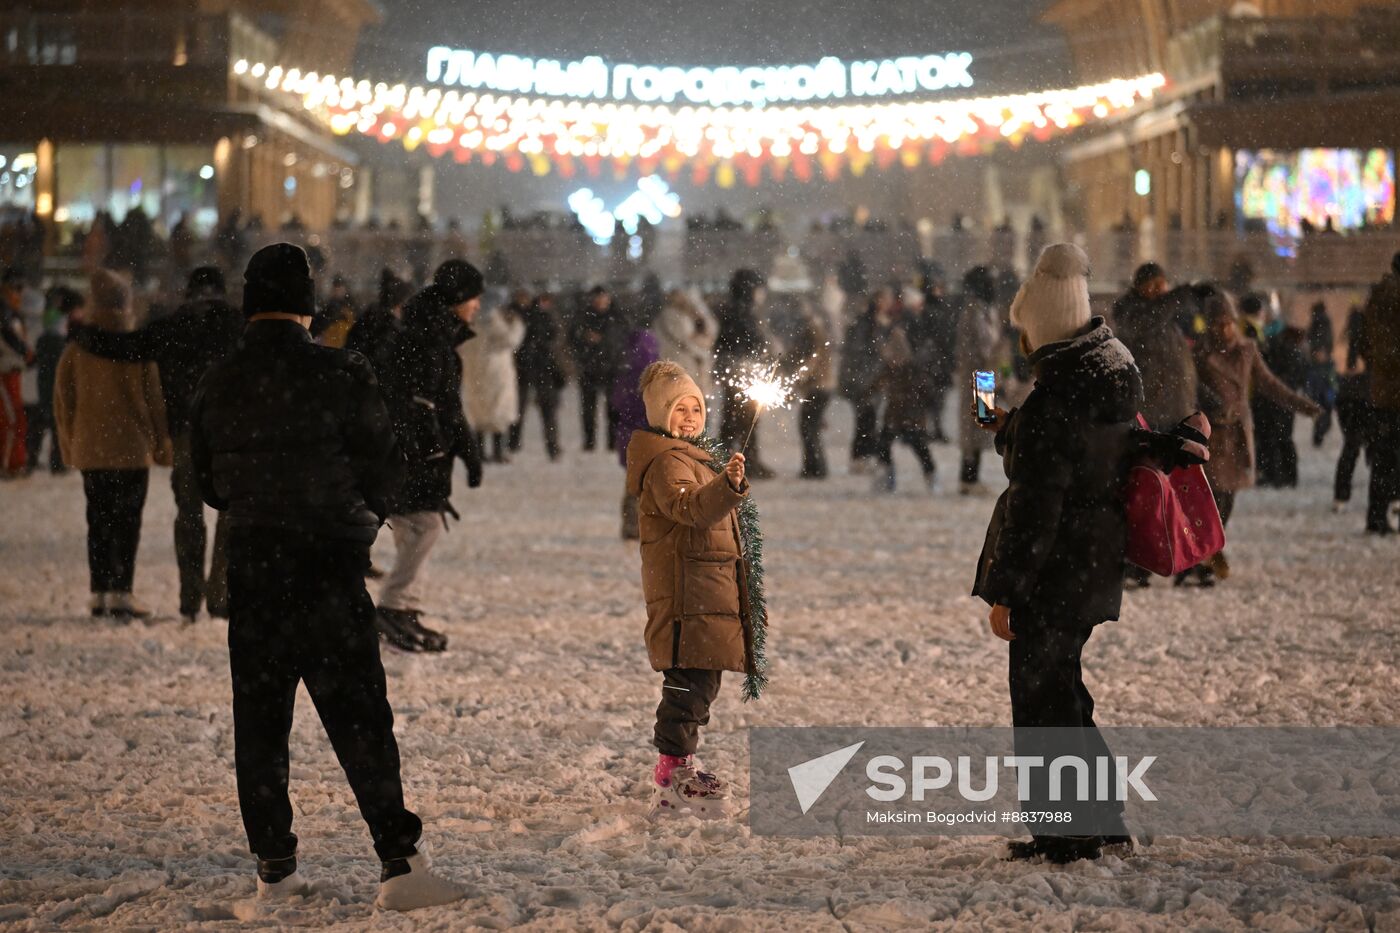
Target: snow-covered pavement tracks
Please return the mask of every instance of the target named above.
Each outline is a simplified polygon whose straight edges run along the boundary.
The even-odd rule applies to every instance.
[[[533,419],[516,464],[488,469],[484,488],[454,496],[463,515],[434,555],[427,601],[453,642],[445,657],[385,653],[411,805],[425,818],[438,864],[473,887],[470,901],[408,917],[373,916],[385,928],[700,929],[1069,928],[1400,929],[1400,839],[1162,839],[1142,857],[1059,868],[998,862],[999,840],[968,838],[806,840],[753,838],[744,824],[648,823],[645,813],[658,678],[645,667],[637,557],[616,535],[622,472],[613,455],[578,453],[573,403],[568,403],[564,461],[546,462]],[[0,484],[0,926],[22,930],[94,926],[196,929],[248,925],[330,926],[370,920],[378,866],[350,795],[304,692],[298,706],[291,773],[304,872],[316,883],[316,895],[268,910],[253,902],[253,876],[234,795],[225,627],[206,620],[191,630],[178,627],[168,472],[153,473],[137,579],[138,594],[172,620],[119,628],[87,618],[82,487],[76,475]],[[737,678],[726,682],[701,751],[706,764],[747,792],[745,727],[756,724],[1005,725],[1005,646],[987,633],[984,609],[965,594],[992,500],[924,493],[913,459],[899,451],[900,492],[876,499],[864,478],[844,475],[847,412],[834,413],[830,445],[839,476],[821,484],[785,478],[757,486],[768,546],[773,684],[761,703],[740,704]],[[1363,539],[1359,515],[1328,512],[1336,437],[1319,453],[1302,443],[1303,488],[1244,493],[1231,528],[1233,577],[1214,591],[1174,590],[1164,581],[1129,596],[1124,621],[1099,629],[1085,660],[1101,723],[1115,724],[1396,724],[1400,543]],[[766,415],[762,440],[786,478],[797,472],[792,412]],[[956,451],[935,451],[947,487],[956,475]],[[376,558],[392,560],[387,534]]]

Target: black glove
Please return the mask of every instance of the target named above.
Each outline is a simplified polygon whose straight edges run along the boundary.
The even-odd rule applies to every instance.
[[[1137,454],[1156,461],[1165,472],[1190,466],[1201,465],[1209,460],[1208,435],[1199,429],[1203,424],[1208,431],[1208,423],[1198,413],[1181,421],[1168,433],[1137,429],[1133,433],[1134,450]]]

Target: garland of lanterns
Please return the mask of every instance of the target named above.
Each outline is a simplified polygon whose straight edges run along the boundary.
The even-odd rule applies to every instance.
[[[234,67],[235,76],[298,97],[303,108],[339,135],[354,133],[464,163],[503,164],[510,170],[571,177],[581,169],[596,177],[607,164],[619,179],[634,170],[644,175],[660,172],[673,179],[686,170],[694,183],[731,187],[738,178],[756,186],[765,172],[773,179],[811,180],[817,172],[834,181],[846,170],[859,177],[871,166],[938,164],[949,155],[979,155],[1004,142],[1017,147],[1027,138],[1038,140],[1132,108],[1165,85],[1164,76],[1155,74],[1069,89],[960,100],[750,108],[671,106],[518,97],[357,81],[239,60]]]

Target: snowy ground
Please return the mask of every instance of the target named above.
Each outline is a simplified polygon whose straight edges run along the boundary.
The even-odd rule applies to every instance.
[[[304,693],[293,740],[293,788],[304,870],[319,886],[316,896],[272,912],[258,907],[236,805],[223,625],[111,627],[86,618],[83,499],[76,475],[0,485],[0,926],[14,929],[316,927],[614,929],[1165,928],[1400,929],[1400,840],[1161,839],[1142,857],[1060,868],[998,862],[1000,841],[980,838],[770,840],[751,836],[744,825],[650,824],[644,815],[657,678],[645,666],[637,559],[616,535],[622,470],[608,454],[579,454],[573,401],[565,417],[569,452],[558,465],[544,461],[534,421],[517,464],[489,470],[483,490],[455,495],[465,519],[436,552],[429,593],[454,646],[441,658],[386,653],[411,805],[424,817],[438,862],[476,891],[470,902],[405,918],[372,913],[378,862]],[[823,484],[782,479],[757,487],[767,535],[775,669],[766,699],[741,705],[735,680],[722,693],[702,751],[708,764],[747,789],[745,727],[758,724],[1006,724],[1005,646],[987,634],[984,609],[964,594],[992,500],[922,492],[911,457],[900,451],[901,492],[876,499],[836,453],[837,477]],[[1321,453],[1305,450],[1301,490],[1243,494],[1231,532],[1235,576],[1211,593],[1162,586],[1130,595],[1124,621],[1100,629],[1087,651],[1088,676],[1105,724],[1396,724],[1400,544],[1364,539],[1359,515],[1328,512],[1335,433]],[[137,595],[174,616],[176,586],[167,473],[153,476]],[[796,469],[795,436],[779,415],[763,425],[772,458],[789,477]],[[837,405],[830,447],[841,451],[850,416]],[[945,480],[955,477],[955,451],[935,451]]]

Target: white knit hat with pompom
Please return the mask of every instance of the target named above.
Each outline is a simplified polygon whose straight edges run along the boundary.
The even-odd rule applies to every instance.
[[[1068,339],[1086,326],[1091,319],[1088,289],[1089,261],[1084,251],[1072,242],[1048,245],[1041,253],[1031,277],[1022,285],[1011,305],[1010,321],[1022,331],[1033,350],[1054,342]]]

